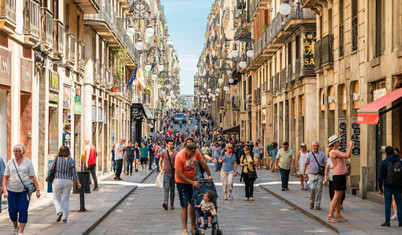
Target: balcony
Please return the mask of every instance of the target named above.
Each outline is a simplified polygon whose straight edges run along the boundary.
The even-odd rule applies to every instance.
[[[0,0],[0,30],[8,34],[9,34],[13,33],[16,27],[16,0]]]
[[[265,9],[266,5],[269,1],[270,0],[253,0],[251,1],[250,2],[250,7],[249,12],[253,19],[257,14],[258,16],[259,10],[264,9]]]
[[[256,41],[253,48],[254,52],[254,60],[250,64],[245,70],[255,71],[270,58],[284,45],[284,40],[292,33],[293,33],[296,27],[301,24],[315,24],[315,14],[309,9],[302,9],[295,7],[293,7],[290,14],[284,18],[279,12],[276,16],[272,21],[263,34],[261,38]]]
[[[225,29],[230,19],[230,8],[225,8],[222,15],[223,25],[223,26]]]
[[[334,38],[332,34],[330,34],[325,36],[320,40],[315,43],[315,59],[314,57],[315,63],[315,67],[314,67],[319,73],[321,69],[331,69],[332,67],[334,58],[333,53],[333,48]]]
[[[49,48],[53,48],[53,14],[50,10],[43,8],[44,13],[45,17],[45,33],[44,37],[46,45]]]
[[[126,33],[126,29],[124,28],[124,24],[118,19],[111,6],[109,0],[102,0],[102,6],[98,14],[84,14],[84,24],[92,26],[98,33],[102,38],[106,40],[109,46],[113,48],[119,48],[126,49],[128,57],[131,61],[131,65],[134,65],[137,56],[135,48],[133,43]]]
[[[76,61],[76,42],[74,34],[68,33],[66,35],[66,52],[65,54],[66,58],[66,62],[71,65],[75,65]]]
[[[59,59],[64,56],[64,36],[63,25],[61,21],[56,19],[53,20],[54,32],[54,48],[53,53],[54,51],[54,57]]]
[[[84,42],[80,41],[77,45],[78,49],[78,71],[81,72],[85,71],[85,46]]]
[[[29,4],[29,8],[24,8],[24,26],[23,30],[24,34],[24,43],[32,46],[36,45],[39,40],[40,34],[39,36],[40,26],[40,7],[38,2],[33,0],[25,0],[25,4]]]
[[[100,0],[74,0],[75,2],[79,7],[85,14],[94,14],[99,12],[100,8]]]

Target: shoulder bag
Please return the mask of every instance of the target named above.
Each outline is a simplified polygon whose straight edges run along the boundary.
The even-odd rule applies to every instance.
[[[317,163],[317,164],[319,167],[319,172],[317,172],[321,175],[324,175],[325,173],[325,166],[321,166],[318,162],[318,160],[317,160],[315,155],[313,151],[311,153],[313,154],[314,158]]]
[[[45,180],[47,181],[45,182],[53,182],[54,178],[55,170],[56,172],[57,163],[58,155],[55,160],[54,164]]]
[[[248,178],[252,180],[256,180],[258,178],[256,170],[254,166],[254,162],[252,165],[252,167],[254,171],[251,171],[251,169],[248,170]]]
[[[166,151],[168,156],[169,162],[172,170],[173,176],[175,173],[175,169],[173,165],[172,164],[170,157],[169,151],[167,149]]]
[[[15,160],[13,160],[13,163],[15,167],[17,173],[20,180],[23,185],[26,192],[28,196],[29,201],[31,197],[31,194],[36,191],[36,188],[32,182],[32,181],[27,185],[25,185],[20,176],[16,165],[15,162]]]

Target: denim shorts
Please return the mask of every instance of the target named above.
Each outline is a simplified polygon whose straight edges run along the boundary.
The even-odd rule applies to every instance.
[[[179,196],[180,202],[181,207],[188,207],[189,204],[195,205],[192,202],[193,188],[191,184],[187,184],[177,183],[177,188]]]

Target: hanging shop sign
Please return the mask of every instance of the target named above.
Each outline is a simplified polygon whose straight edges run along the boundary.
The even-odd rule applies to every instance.
[[[50,71],[50,81],[49,88],[51,91],[58,92],[59,90],[59,75]]]
[[[303,67],[307,69],[314,68],[315,63],[314,58],[315,53],[314,49],[316,41],[316,32],[307,32],[303,34],[303,59]]]
[[[74,105],[74,114],[82,115],[82,103],[75,102]]]
[[[266,123],[266,109],[262,109],[261,112],[261,123],[264,124]]]
[[[81,102],[81,85],[77,84],[75,84],[75,95],[74,100],[77,102]]]
[[[0,47],[0,84],[2,85],[11,86],[11,52],[5,49]]]
[[[33,63],[31,60],[23,59],[25,58],[20,58],[20,62],[21,68],[20,66],[21,78],[21,91],[24,91],[30,93],[32,92],[32,85],[33,67]]]
[[[67,86],[63,86],[63,108],[66,109],[70,109],[71,103],[71,88]]]
[[[351,139],[354,141],[354,147],[352,149],[352,155],[355,156],[359,156],[360,154],[360,124],[356,123],[355,124],[355,119],[354,122],[352,124],[352,130],[353,130]]]
[[[340,146],[339,150],[343,152],[346,152],[347,142],[347,126],[346,119],[339,119],[339,136],[341,140],[340,141]]]

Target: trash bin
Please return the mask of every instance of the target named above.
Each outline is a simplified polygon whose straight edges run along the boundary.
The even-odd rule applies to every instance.
[[[81,189],[78,189],[76,181],[73,181],[73,194],[86,194],[91,193],[90,188],[90,172],[88,171],[81,171],[77,173],[79,174],[78,175],[81,186]]]

